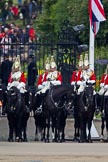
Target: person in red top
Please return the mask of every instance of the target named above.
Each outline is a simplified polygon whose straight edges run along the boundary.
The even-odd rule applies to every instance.
[[[85,54],[84,63],[83,74],[83,78],[85,82],[85,84],[90,84],[95,85],[96,81],[96,76],[93,70],[89,68],[88,54]]]
[[[108,65],[107,65],[105,73],[103,74],[100,82],[100,89],[98,93],[100,94],[98,95],[103,95],[108,96]]]
[[[50,62],[46,64],[47,70],[49,71],[47,71],[41,76],[40,77],[38,81],[38,87],[41,87],[41,91],[40,89],[39,93],[45,93],[49,88],[50,90],[50,85],[53,84],[54,86],[57,85],[61,85],[62,83],[62,76],[60,72],[58,71],[57,70],[57,66],[54,60],[54,58],[52,55],[51,58]]]
[[[54,56],[51,56],[50,65],[50,71],[47,76],[47,80],[49,80],[51,84],[52,83],[54,85],[61,85],[62,83],[62,77],[61,73],[57,70],[57,66],[54,60]]]
[[[31,26],[33,25],[31,25],[28,32],[29,35],[29,39],[32,41],[36,41],[36,34],[35,29]]]
[[[20,91],[22,93],[26,92],[25,91],[26,79],[24,74],[25,73],[21,71],[20,58],[20,56],[17,56],[14,62],[12,67],[12,71],[9,76],[7,89],[9,90],[10,88],[14,86],[15,87],[17,87]]]
[[[37,84],[39,90],[43,89],[47,83],[47,76],[50,70],[50,67],[49,58],[47,58],[45,66],[45,72],[39,76]]]
[[[84,56],[80,55],[79,63],[78,64],[77,69],[75,72],[74,70],[71,78],[71,85],[74,85],[76,89],[78,87],[80,88],[77,89],[77,93],[79,94],[84,90],[83,83],[82,73],[83,65],[83,57]]]
[[[13,15],[14,18],[18,18],[19,10],[17,6],[13,5],[14,6],[10,7],[10,10]]]

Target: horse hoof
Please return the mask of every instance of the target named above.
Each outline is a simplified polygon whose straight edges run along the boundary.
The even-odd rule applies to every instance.
[[[65,142],[65,139],[61,139],[61,142]]]
[[[73,141],[74,139],[74,142],[79,142],[80,140],[80,138],[78,137],[74,137]]]
[[[38,138],[35,138],[34,141],[39,141]]]
[[[101,135],[100,138],[100,142],[104,142],[104,140],[105,140],[103,135]]]
[[[54,142],[58,142],[58,140],[56,139],[51,140]]]
[[[45,139],[45,143],[49,143],[49,139]]]
[[[86,141],[89,143],[92,143],[92,140],[90,139]]]
[[[28,142],[27,138],[25,138],[21,141],[25,142]]]
[[[8,138],[8,142],[14,142],[13,138]]]
[[[18,137],[16,137],[15,140],[15,142],[21,142],[21,139]]]

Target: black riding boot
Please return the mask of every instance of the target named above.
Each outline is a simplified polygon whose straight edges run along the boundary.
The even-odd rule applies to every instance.
[[[97,105],[100,111],[102,111],[103,107],[104,97],[104,95],[101,95],[97,94]]]
[[[95,110],[99,109],[97,102],[97,97],[98,97],[96,93],[94,96],[94,104]]]
[[[94,96],[93,100],[94,99],[93,103],[94,101],[95,114],[96,115],[98,115],[100,111],[100,106],[98,104],[98,94],[94,95]]]
[[[27,92],[25,92],[24,96],[25,94],[25,100],[26,108],[27,112],[30,112],[30,108],[29,99],[29,93]]]
[[[6,102],[7,102],[6,98],[6,94],[4,93],[3,97],[2,108],[2,115],[5,115],[6,113]]]

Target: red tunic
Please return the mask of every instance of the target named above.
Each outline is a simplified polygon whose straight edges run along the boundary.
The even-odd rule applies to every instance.
[[[58,75],[56,80],[61,82],[62,84],[62,76],[60,72],[58,72]]]
[[[18,80],[20,82],[26,83],[26,79],[24,73],[22,71],[20,77]],[[11,73],[8,80],[8,83],[12,83],[14,80],[13,75],[12,77],[12,73]]]
[[[71,84],[73,84],[78,83],[78,82],[83,80],[82,77],[82,71],[80,70],[78,71],[74,71],[71,78]]]
[[[100,84],[103,83],[104,85],[106,74],[103,74],[101,79]]]
[[[95,73],[93,73],[90,78],[90,80],[92,80],[96,81],[96,77]]]
[[[71,80],[70,79],[71,84],[75,84],[76,80],[76,71],[73,71],[72,75]]]
[[[106,86],[107,84],[108,86],[108,74],[106,74],[104,82]]]
[[[38,79],[37,85],[40,86],[38,85],[42,85],[42,83],[47,81],[47,78],[48,72],[44,72],[46,73],[41,74]]]

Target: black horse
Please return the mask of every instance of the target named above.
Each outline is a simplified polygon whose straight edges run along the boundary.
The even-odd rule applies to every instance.
[[[103,99],[103,104],[101,106],[101,121],[102,119],[101,128],[101,141],[105,141],[108,142],[108,96],[105,96],[104,94]],[[104,137],[104,128],[106,128],[106,140]]]
[[[15,141],[19,141],[17,142],[23,141],[27,141],[27,135],[26,133],[27,123],[29,116],[29,111],[27,109],[25,102],[25,95],[20,93],[20,92],[16,87],[12,87],[11,89],[7,91],[7,108],[6,110],[7,116],[9,127],[9,136],[8,141],[12,142],[13,140],[14,142],[14,134],[15,136]]]
[[[57,142],[61,142],[65,141],[65,130],[67,114],[67,110],[69,101],[71,100],[71,104],[73,100],[74,102],[74,87],[70,85],[59,85],[55,86],[52,86],[44,98],[45,104],[45,109],[47,116],[48,121],[47,130],[46,140],[49,141],[49,134],[50,124],[51,122],[53,137],[53,141]]]
[[[94,90],[92,86],[93,85],[89,85],[87,86],[86,86],[84,90],[81,94],[77,96],[77,102],[76,106],[77,108],[77,114],[76,118],[78,118],[75,120],[79,120],[78,121],[77,125],[78,123],[80,137],[79,141],[82,142],[92,142],[91,137],[91,128],[94,115],[95,111],[95,103],[94,105],[95,101],[94,102],[95,98],[93,95],[93,92]],[[88,135],[87,132],[87,127],[88,129]]]

